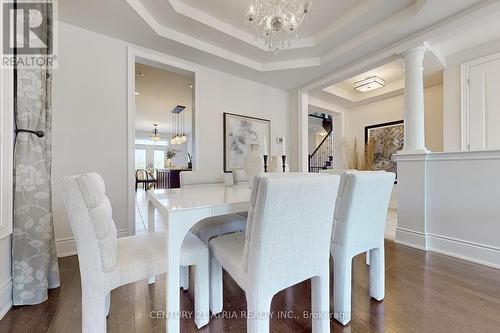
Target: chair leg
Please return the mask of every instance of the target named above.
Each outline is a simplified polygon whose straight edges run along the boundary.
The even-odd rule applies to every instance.
[[[196,315],[195,318],[195,322],[198,329],[208,324],[210,316],[209,311],[209,265],[209,260],[208,249],[204,254],[200,256],[198,261],[194,267],[194,299],[195,303],[194,307]]]
[[[215,257],[211,256],[210,259],[210,309],[213,315],[222,312],[223,308],[223,285],[222,266]]]
[[[370,250],[371,263],[370,268],[370,296],[379,301],[383,300],[385,293],[385,260],[384,247],[383,245],[378,248]]]
[[[352,274],[352,257],[341,251],[339,253],[335,253],[334,260],[334,311],[335,319],[345,326],[351,319],[351,296],[352,280],[351,282]]]
[[[82,290],[82,333],[102,333],[106,332],[106,309],[105,302],[106,296],[102,293],[95,290]]]
[[[189,288],[189,266],[182,266],[180,269],[180,274],[181,288],[185,291],[187,291]]]
[[[370,263],[370,251],[366,251],[368,252],[365,252],[365,259],[366,265],[368,265],[369,267]]]
[[[272,296],[267,297],[256,293],[254,294],[249,292],[246,296],[247,298],[247,333],[269,333],[270,329],[270,311]],[[254,292],[257,290],[252,288]]]
[[[109,315],[110,307],[110,292],[108,292],[105,297],[105,309],[106,317],[110,316]]]
[[[312,323],[312,333],[330,333],[330,301],[329,294],[330,296],[329,287],[329,264],[328,262],[324,265],[327,269],[319,276],[313,277],[311,283],[311,290],[312,304],[311,302],[313,316]]]

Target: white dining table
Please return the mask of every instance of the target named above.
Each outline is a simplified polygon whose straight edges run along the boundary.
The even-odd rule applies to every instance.
[[[210,217],[247,211],[249,207],[251,191],[247,182],[232,186],[226,186],[222,184],[210,184],[188,185],[178,189],[171,189],[149,190],[146,195],[148,202],[148,232],[153,232],[155,228],[154,214],[156,209],[162,217],[162,221],[166,235],[167,278],[166,283],[166,312],[167,316],[166,331],[170,333],[176,333],[180,332],[180,251],[183,240],[190,229],[200,220]],[[151,277],[149,283],[154,283],[154,277]]]

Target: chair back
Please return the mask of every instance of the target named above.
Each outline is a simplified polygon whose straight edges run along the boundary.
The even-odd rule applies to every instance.
[[[137,169],[136,172],[136,180],[147,180],[148,176],[148,174],[146,170],[142,169]]]
[[[198,173],[191,171],[183,171],[181,172],[180,173],[180,183],[181,187],[185,185],[211,184],[223,183],[223,176],[212,177],[208,177],[205,175],[201,175]]]
[[[109,200],[105,194],[105,185],[101,176],[96,173],[87,174],[62,178],[61,187],[64,202],[69,218],[70,225],[75,239],[80,265],[82,275],[88,274],[92,275],[101,272],[108,272],[113,270],[117,256],[117,232],[116,227],[112,218],[112,208]]]
[[[251,201],[248,218],[243,259],[250,280],[257,284],[261,283],[274,291],[280,290],[280,288],[289,285],[290,281],[297,283],[323,272],[329,261],[330,238],[333,221],[333,216],[336,197],[340,180],[339,176],[319,174],[308,174],[296,173],[278,174],[261,174],[256,176],[253,181]]]
[[[383,242],[388,208],[396,174],[383,171],[346,171],[342,175],[341,185],[339,190],[335,212],[334,226],[332,233],[332,246],[346,246],[355,251],[363,252],[368,247],[378,247]]]

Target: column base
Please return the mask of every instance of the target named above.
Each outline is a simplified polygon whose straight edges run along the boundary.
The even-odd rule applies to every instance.
[[[421,149],[404,149],[400,151],[397,152],[398,155],[423,154],[428,154],[432,152],[427,149],[428,148],[425,148]]]

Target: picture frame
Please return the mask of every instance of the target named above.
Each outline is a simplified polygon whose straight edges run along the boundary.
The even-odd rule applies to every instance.
[[[375,171],[380,170],[397,173],[397,163],[392,160],[392,155],[402,150],[404,145],[404,120],[400,120],[398,121],[389,122],[366,126],[365,129],[365,145],[369,143],[370,139],[375,140],[375,156],[373,166]]]
[[[250,151],[252,143],[260,145],[263,154],[264,140],[266,140],[268,152],[270,155],[271,143],[271,120],[249,116],[223,112],[223,167],[225,173],[231,172],[236,169],[243,169],[246,156]]]

